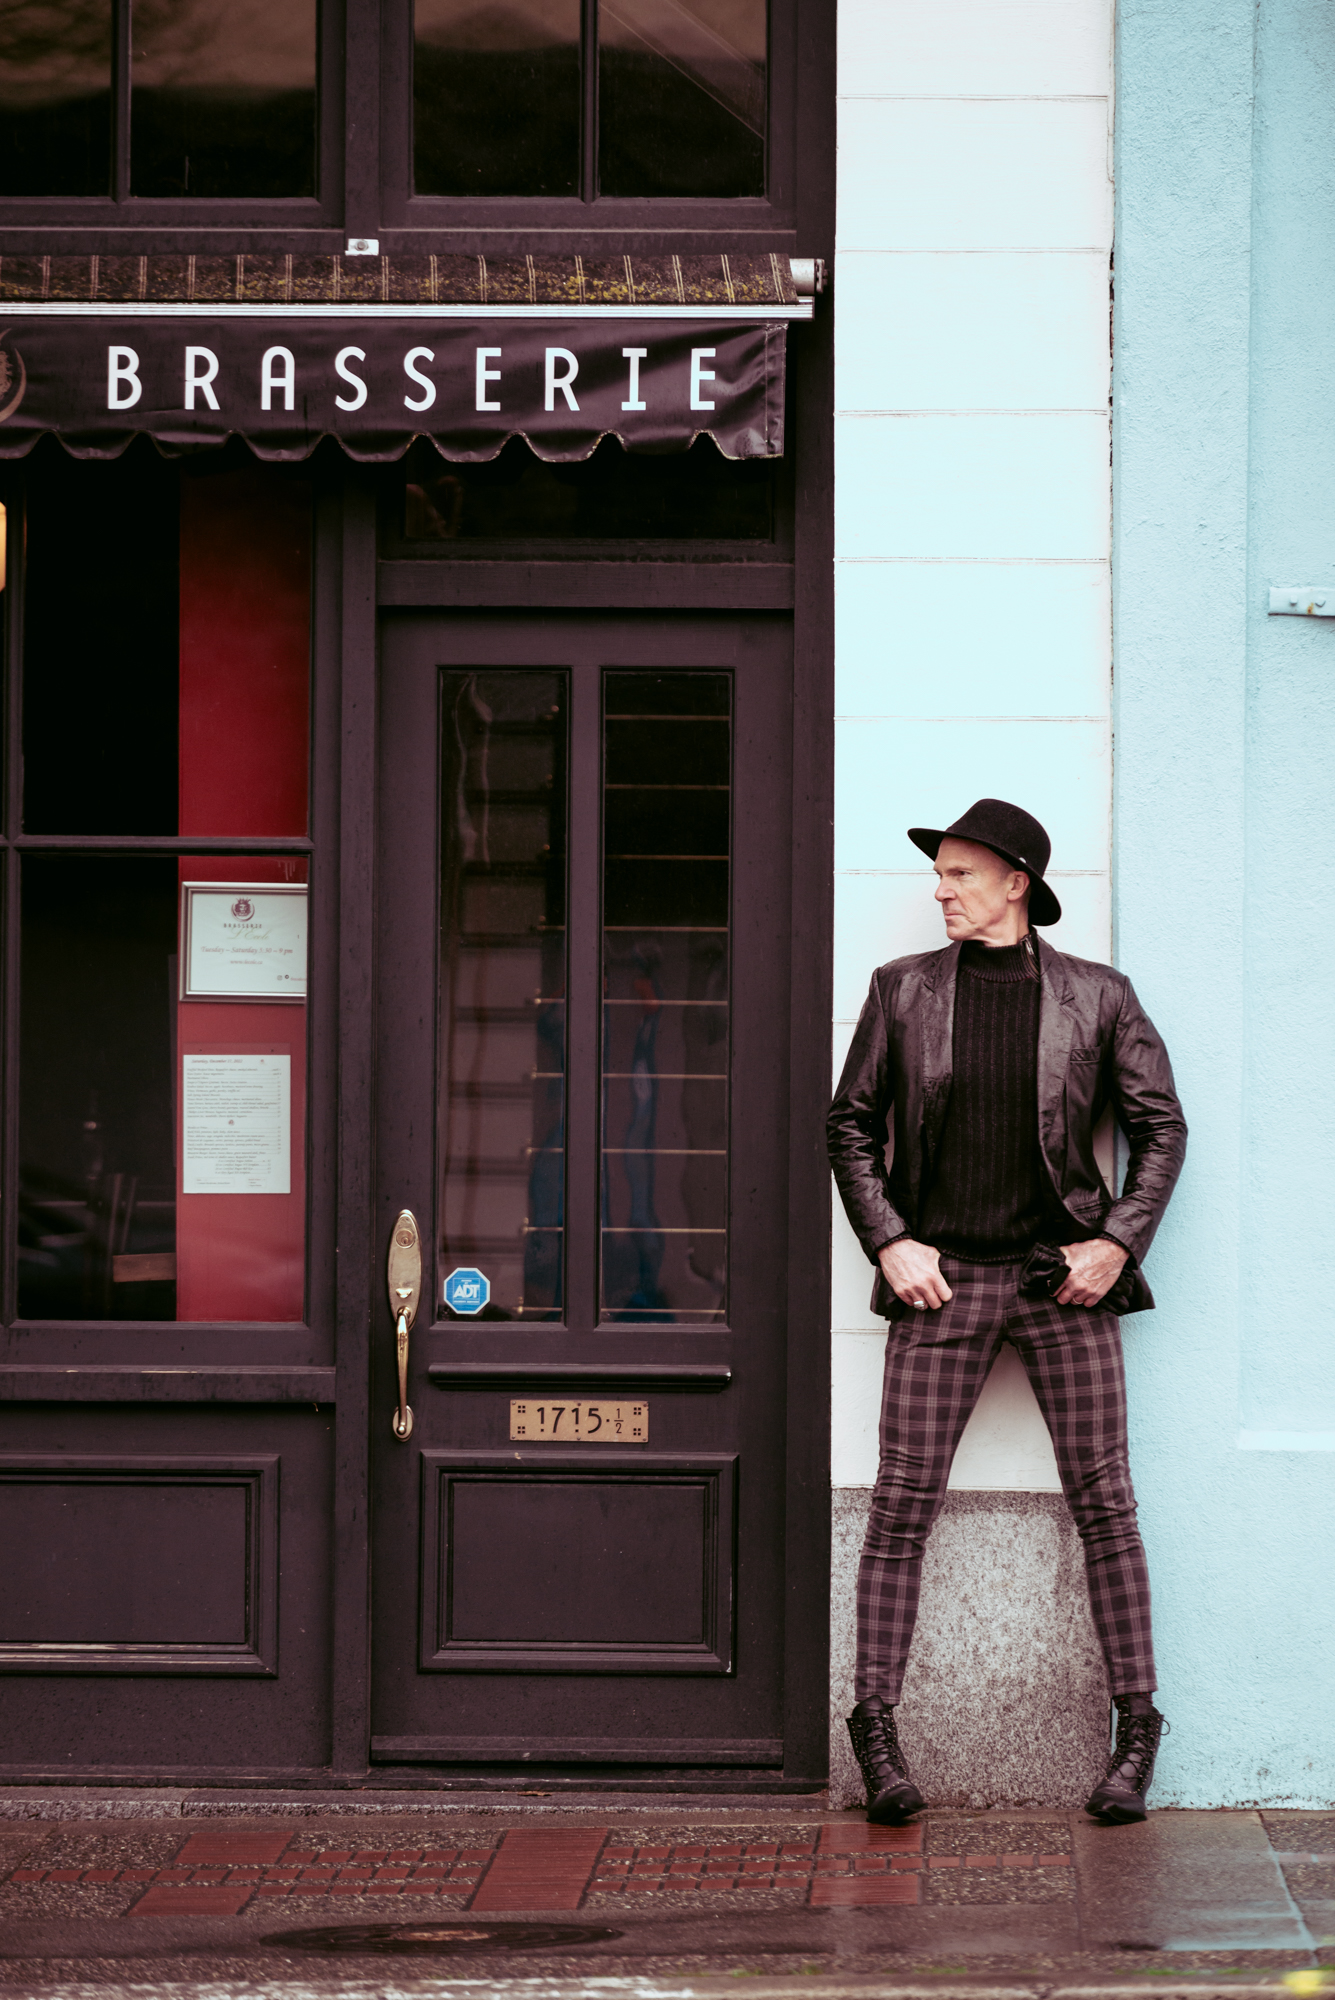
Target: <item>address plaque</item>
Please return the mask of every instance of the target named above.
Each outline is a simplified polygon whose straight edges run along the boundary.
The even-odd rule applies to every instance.
[[[649,1414],[647,1402],[549,1400],[512,1400],[510,1404],[510,1439],[516,1441],[639,1443],[649,1441]]]

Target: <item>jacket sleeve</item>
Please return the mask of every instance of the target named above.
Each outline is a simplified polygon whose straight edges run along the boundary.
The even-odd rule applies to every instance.
[[[878,976],[873,977],[827,1119],[827,1143],[833,1172],[848,1218],[869,1260],[875,1261],[877,1249],[909,1233],[908,1225],[892,1204],[884,1155],[888,1137],[887,1114],[894,1099],[887,1022]]]
[[[1170,1060],[1165,1045],[1144,1011],[1128,979],[1114,1026],[1110,1076],[1115,1113],[1129,1141],[1129,1161],[1121,1196],[1111,1205],[1103,1230],[1141,1262],[1151,1244],[1180,1173],[1186,1149],[1187,1126],[1175,1089]]]

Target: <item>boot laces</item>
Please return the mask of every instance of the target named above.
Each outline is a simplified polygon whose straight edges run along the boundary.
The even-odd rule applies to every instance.
[[[1162,1736],[1170,1732],[1170,1724],[1156,1709],[1147,1715],[1130,1715],[1118,1710],[1114,1744],[1109,1763],[1109,1776],[1125,1762],[1140,1762],[1155,1754]]]
[[[863,1758],[875,1770],[888,1769],[896,1773],[902,1772],[903,1760],[897,1738],[897,1731],[893,1709],[885,1709],[859,1720]]]

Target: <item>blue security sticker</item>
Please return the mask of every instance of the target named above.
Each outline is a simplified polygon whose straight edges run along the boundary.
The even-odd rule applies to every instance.
[[[460,1267],[451,1272],[444,1284],[444,1303],[454,1312],[467,1315],[477,1314],[488,1304],[490,1297],[490,1281],[481,1271],[473,1267]]]

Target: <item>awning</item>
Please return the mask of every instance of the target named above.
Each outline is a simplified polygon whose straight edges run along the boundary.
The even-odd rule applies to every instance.
[[[705,434],[731,459],[782,455],[786,320],[810,315],[787,260],[776,258],[619,259],[605,267],[578,259],[201,257],[0,257],[0,457],[21,457],[49,431],[76,457],[114,457],[143,432],[167,452],[214,446],[240,434],[262,460],[300,460],[330,435],[359,461],[387,462],[423,435],[449,460],[489,460],[515,435],[547,460],[582,460],[609,434],[633,452],[681,451]]]

